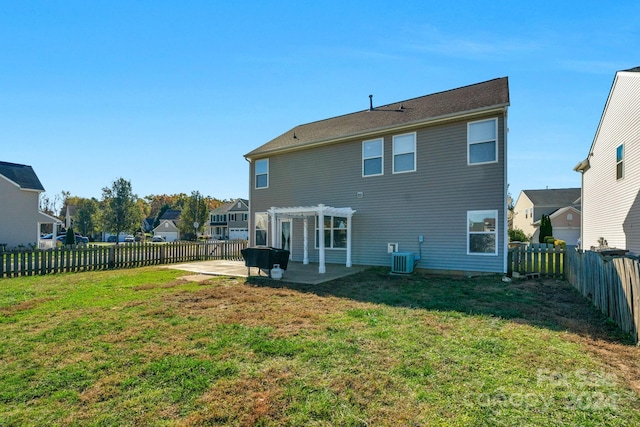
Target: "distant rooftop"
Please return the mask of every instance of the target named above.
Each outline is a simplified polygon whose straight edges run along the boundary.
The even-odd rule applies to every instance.
[[[581,188],[566,188],[564,189],[551,189],[529,190],[523,190],[523,191],[535,206],[555,206],[562,207],[576,204],[581,196]]]

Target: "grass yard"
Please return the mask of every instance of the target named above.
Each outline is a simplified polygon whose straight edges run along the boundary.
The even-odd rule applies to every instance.
[[[261,279],[212,278],[198,282],[180,278],[188,273],[158,267],[0,280],[0,425],[66,425],[379,426],[488,426],[564,425],[571,426],[640,426],[640,350],[564,282],[547,280],[503,283],[498,276],[473,278],[447,278],[422,275],[390,276],[387,269],[374,268],[352,276],[320,285],[295,285]]]

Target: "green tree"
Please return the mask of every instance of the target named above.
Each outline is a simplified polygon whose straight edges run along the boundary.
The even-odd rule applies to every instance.
[[[102,200],[104,210],[102,218],[106,229],[117,236],[124,231],[131,232],[138,229],[142,221],[143,213],[137,203],[138,197],[133,193],[131,183],[123,178],[119,178],[113,182],[111,187],[103,187]]]
[[[206,200],[198,191],[193,191],[185,202],[180,217],[179,229],[182,236],[187,239],[196,240],[197,236],[196,232],[200,232],[204,227],[207,217],[208,210]],[[199,227],[193,227],[196,222]]]
[[[553,236],[552,224],[551,223],[549,216],[545,214],[544,213],[541,217],[540,222],[539,243],[545,243],[545,238],[549,236]]]
[[[100,214],[100,206],[98,201],[94,198],[89,199],[85,198],[77,200],[75,220],[76,229],[79,229],[81,234],[85,236],[94,235],[98,229]]]

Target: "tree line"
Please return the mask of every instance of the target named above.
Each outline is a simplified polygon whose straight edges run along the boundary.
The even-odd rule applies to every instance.
[[[122,232],[129,234],[144,233],[144,219],[153,218],[153,227],[159,225],[160,218],[169,209],[181,210],[180,220],[178,224],[182,237],[186,239],[195,239],[196,233],[201,233],[208,221],[208,212],[220,206],[225,201],[200,194],[198,191],[192,191],[190,195],[183,193],[171,195],[164,194],[139,197],[133,192],[131,182],[123,178],[116,178],[110,186],[102,188],[102,195],[101,199],[73,196],[68,192],[64,191],[50,199],[45,193],[40,199],[40,210],[65,222],[68,214],[72,216],[72,224],[75,231],[86,236],[96,236],[104,232],[108,232],[117,236]],[[198,227],[193,226],[197,223]]]

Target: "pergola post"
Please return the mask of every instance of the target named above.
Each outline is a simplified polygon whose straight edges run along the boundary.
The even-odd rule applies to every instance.
[[[318,223],[319,234],[318,238],[319,242],[319,265],[318,272],[321,274],[326,273],[325,256],[325,245],[324,222],[324,205],[319,203],[318,208]]]
[[[272,241],[271,247],[277,248],[276,240],[277,226],[277,215],[275,211],[275,207],[272,207],[269,212],[271,215],[271,229],[272,233],[271,243]]]
[[[346,267],[352,267],[351,255],[352,251],[351,252],[352,224],[352,215],[348,215],[347,218],[347,240],[346,245],[347,243],[346,254]]]
[[[308,241],[309,241],[308,234],[308,218],[306,215],[303,219],[304,226],[303,230],[304,242],[303,265],[307,265],[309,264],[309,260]]]

